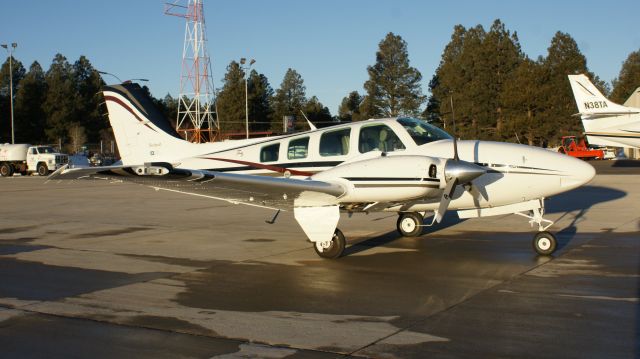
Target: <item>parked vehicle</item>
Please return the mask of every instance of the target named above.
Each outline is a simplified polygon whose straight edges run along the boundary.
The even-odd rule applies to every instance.
[[[68,163],[68,155],[57,152],[51,146],[33,146],[29,144],[0,144],[0,175],[4,177],[11,176],[15,173],[19,173],[23,175],[34,173],[44,176]]]
[[[579,158],[584,160],[593,159],[604,159],[605,155],[604,150],[594,149],[590,149],[587,145],[586,141],[582,139],[578,142],[575,136],[563,136],[560,148],[559,147],[558,152],[566,154],[573,157]]]

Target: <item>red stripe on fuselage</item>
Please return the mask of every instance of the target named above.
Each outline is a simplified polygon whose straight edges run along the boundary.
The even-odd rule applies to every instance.
[[[143,124],[147,127],[155,132],[157,132],[156,130],[151,127],[134,112],[128,105],[118,98],[113,96],[104,96],[106,102],[107,101],[112,101],[119,104],[135,117],[139,122]]]
[[[282,167],[268,165],[257,163],[245,161],[231,159],[219,158],[211,158],[207,157],[206,159],[221,161],[226,162],[239,164],[251,167],[258,169],[264,169],[280,173],[288,172],[293,175],[304,176],[310,177],[315,173],[289,169]]]

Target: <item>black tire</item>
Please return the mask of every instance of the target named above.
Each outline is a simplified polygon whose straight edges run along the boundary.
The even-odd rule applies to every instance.
[[[5,163],[0,166],[0,175],[3,177],[9,177],[13,175],[13,168],[10,164],[6,163]]]
[[[397,229],[400,234],[406,237],[414,237],[419,236],[422,232],[423,217],[420,213],[414,212],[407,212],[405,213],[401,213],[397,221]]]
[[[341,257],[345,249],[346,245],[346,241],[345,237],[341,231],[336,228],[332,239],[328,248],[323,248],[319,241],[314,243],[314,248],[318,256],[327,259],[335,259]]]
[[[543,231],[538,233],[534,236],[533,243],[533,247],[536,252],[540,255],[550,255],[556,251],[557,245],[557,240],[555,236],[549,232]]]
[[[48,175],[49,171],[47,165],[44,163],[39,163],[37,166],[37,171],[38,175],[43,176],[44,176]]]

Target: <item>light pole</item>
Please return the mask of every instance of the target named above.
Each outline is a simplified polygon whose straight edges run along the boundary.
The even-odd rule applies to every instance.
[[[100,74],[104,75],[108,75],[112,76],[118,80],[120,84],[121,82],[122,84],[122,80],[117,76],[111,73],[103,71],[96,71]]]
[[[14,42],[15,43],[11,43],[11,49],[9,49],[8,45],[4,44],[0,45],[4,48],[9,52],[9,61],[10,69],[9,67],[10,83],[10,96],[11,100],[10,104],[11,104],[10,108],[11,114],[11,130],[12,144],[15,144],[14,125],[14,110],[13,105],[14,101],[13,94],[13,86],[12,79],[13,75],[12,68],[12,61],[13,53],[18,44]]]
[[[248,111],[248,83],[249,71],[251,67],[256,61],[252,58],[247,66],[243,66],[246,62],[246,58],[241,58],[240,60],[241,68],[246,71],[245,72],[245,118],[246,136],[247,140],[249,138],[249,134]]]

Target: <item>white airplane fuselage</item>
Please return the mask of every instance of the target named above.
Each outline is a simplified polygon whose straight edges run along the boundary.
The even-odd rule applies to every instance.
[[[188,142],[166,134],[151,121],[144,121],[145,116],[118,92],[105,92],[106,102],[116,137],[127,141],[126,145],[119,144],[124,166],[158,162],[170,163],[176,168],[209,170],[219,172],[293,177],[340,181],[347,190],[336,201],[344,209],[358,211],[373,203],[386,203],[384,211],[431,211],[437,208],[445,183],[443,176],[445,163],[453,157],[453,140],[446,138],[419,145],[397,118],[379,119],[346,124],[305,132],[272,137],[198,144]],[[462,209],[496,207],[548,197],[573,189],[591,180],[595,173],[593,167],[581,160],[532,146],[484,141],[458,141],[459,159],[486,167],[487,173],[472,181],[470,191],[459,188],[453,194],[449,209]],[[377,126],[386,130],[385,138],[395,135],[395,140],[367,146],[367,133]],[[329,146],[323,136],[330,137],[337,133],[341,134]],[[473,186],[482,191],[481,195],[473,195]],[[428,175],[431,165],[435,166],[435,175]],[[139,121],[130,122],[132,113]]]

